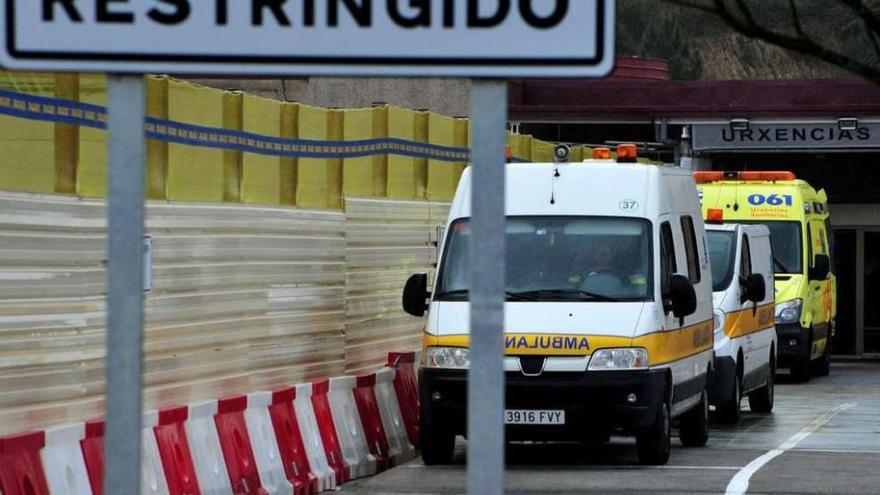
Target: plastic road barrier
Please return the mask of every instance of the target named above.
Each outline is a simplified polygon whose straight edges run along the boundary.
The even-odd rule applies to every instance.
[[[142,426],[142,441],[141,477],[142,495],[169,495],[168,487],[153,428],[158,425],[159,419],[158,411],[143,413]]]
[[[184,407],[160,410],[159,415],[159,424],[154,428],[154,432],[170,495],[201,495],[194,463],[187,439],[184,425],[188,417],[188,409]]]
[[[296,416],[293,402],[296,396],[296,389],[292,387],[272,393],[271,402],[268,408],[277,441],[282,464],[287,478],[293,485],[295,495],[315,495],[318,491],[318,479],[311,470],[301,431]]]
[[[245,396],[218,400],[218,411],[214,418],[220,443],[234,494],[262,494],[267,493],[262,488],[255,460],[244,417],[247,400]]]
[[[85,437],[80,443],[85,465],[87,470],[93,495],[102,495],[103,491],[104,455],[104,422],[101,420],[88,421],[85,425]]]
[[[377,471],[377,460],[371,453],[353,394],[356,383],[356,378],[351,376],[330,379],[329,384],[328,398],[338,438],[342,447],[345,461],[349,466],[352,478],[357,478],[374,475]]]
[[[271,392],[258,392],[247,395],[247,407],[243,414],[251,442],[261,485],[270,495],[293,495],[293,486],[287,479],[274,430],[268,408],[271,403],[272,396]]]
[[[376,460],[380,471],[392,467],[392,459],[388,440],[379,409],[375,392],[376,374],[357,376],[356,386],[353,392],[355,401],[370,452]]]
[[[228,473],[213,416],[217,413],[218,408],[216,399],[189,406],[189,413],[185,428],[187,438],[195,465],[198,482],[203,495],[232,495],[232,490]]]
[[[409,439],[408,434],[401,412],[394,386],[395,369],[389,367],[376,372],[376,384],[374,390],[381,419],[389,446],[389,451],[393,464],[398,465],[416,458],[416,451]]]
[[[318,491],[328,490],[343,482],[341,477],[337,477],[336,470],[330,465],[312,402],[312,383],[297,385],[295,389],[294,406],[295,415],[303,438],[303,443],[312,473],[318,478]]]
[[[344,483],[351,479],[350,470],[344,459],[341,443],[337,435],[337,431],[329,401],[329,380],[312,383],[312,393],[311,400],[328,463],[335,473],[337,483]]]
[[[41,431],[16,435],[0,438],[0,491],[5,495],[50,495],[41,462],[39,452],[45,444],[45,434]]]
[[[389,365],[396,369],[394,384],[399,404],[410,441],[415,447],[419,447],[419,400],[419,390],[414,366],[415,360],[415,353],[399,353],[391,352],[388,357]]]
[[[45,447],[39,452],[50,494],[93,495],[80,444],[85,436],[85,424],[79,423],[45,430]]]

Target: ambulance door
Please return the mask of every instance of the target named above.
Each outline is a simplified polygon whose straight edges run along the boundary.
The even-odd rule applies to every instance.
[[[739,309],[742,315],[740,320],[744,327],[742,330],[745,335],[742,340],[742,348],[744,361],[743,366],[744,377],[750,375],[757,367],[760,361],[756,355],[758,344],[755,340],[754,327],[755,320],[749,316],[752,316],[750,312],[754,307],[754,303],[745,299],[746,290],[744,283],[753,272],[753,268],[751,250],[751,243],[748,234],[744,232],[741,237],[739,255],[738,281],[739,289],[739,301],[740,305]]]
[[[821,355],[824,351],[825,339],[828,335],[833,302],[832,283],[829,275],[821,280],[808,280],[808,291],[806,296],[809,300],[805,307],[809,308],[812,313],[813,340],[814,344],[812,352],[812,358]],[[824,222],[817,219],[808,221],[808,260],[810,268],[814,268],[817,256],[821,255],[830,256]]]
[[[693,283],[697,283],[701,277],[698,251],[699,247],[696,243],[692,217],[684,215],[671,215],[661,219],[660,226],[661,286],[664,294],[668,292],[668,283],[672,274],[686,275]],[[669,358],[669,365],[672,371],[674,388],[673,395],[673,415],[677,414],[676,405],[695,396],[682,395],[687,391],[682,385],[698,376],[697,356],[693,356],[694,346],[702,345],[702,335],[688,337],[682,332],[692,332],[699,321],[697,314],[687,316],[682,321],[670,311],[664,318],[664,347]],[[711,326],[707,338],[712,339]]]

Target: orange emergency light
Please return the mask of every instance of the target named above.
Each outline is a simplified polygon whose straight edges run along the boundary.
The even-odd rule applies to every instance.
[[[635,144],[627,143],[618,145],[617,150],[617,161],[620,163],[636,163],[638,158],[637,146]]]
[[[707,183],[727,180],[734,181],[784,181],[795,180],[796,176],[793,172],[787,171],[699,171],[693,173],[693,177],[696,183]]]
[[[513,152],[511,146],[510,147],[509,145],[505,147],[505,154],[506,162],[510,164],[513,160]]]
[[[594,160],[611,160],[611,149],[604,147],[601,147],[593,149],[592,156]]]
[[[722,209],[711,208],[707,210],[706,221],[709,223],[723,223],[723,213],[724,213]]]

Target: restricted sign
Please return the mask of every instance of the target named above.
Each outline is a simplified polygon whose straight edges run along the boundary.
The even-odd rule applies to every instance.
[[[277,75],[514,77],[600,77],[613,68],[615,0],[5,0],[1,21],[6,31],[0,63],[10,69],[119,72],[222,73]]]
[[[880,123],[872,122],[859,122],[855,129],[841,128],[836,121],[823,123],[758,123],[752,122],[746,129],[736,129],[727,124],[693,124],[692,130],[693,149],[699,151],[722,150],[753,151],[791,150],[795,149],[814,150],[825,150],[859,148],[880,148]]]

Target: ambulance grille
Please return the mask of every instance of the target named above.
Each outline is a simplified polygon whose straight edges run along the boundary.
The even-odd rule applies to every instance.
[[[546,359],[546,356],[522,356],[519,358],[521,369],[524,375],[531,376],[536,376],[542,374]]]

